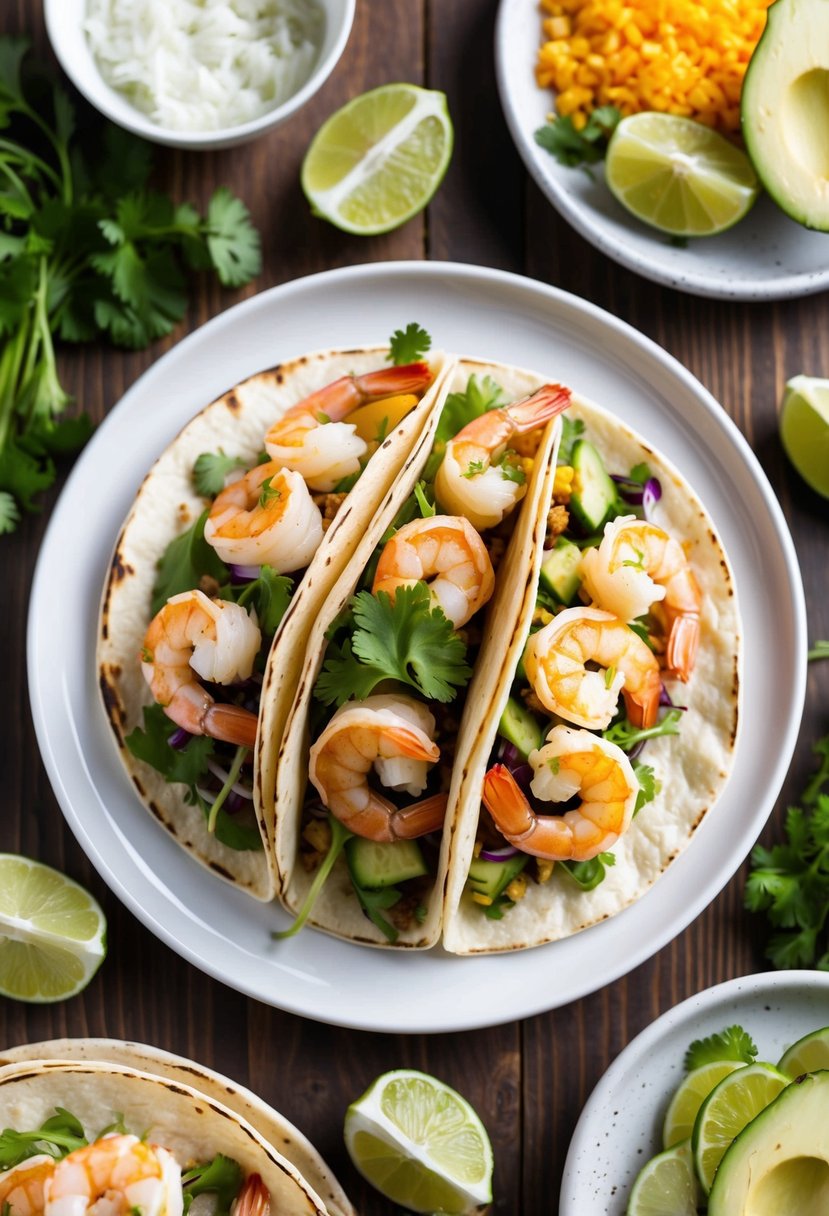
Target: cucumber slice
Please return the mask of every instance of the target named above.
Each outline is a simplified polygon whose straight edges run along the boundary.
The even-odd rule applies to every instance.
[[[525,867],[529,859],[528,855],[519,853],[501,862],[494,862],[476,858],[471,861],[468,878],[468,885],[472,891],[493,901],[501,895],[509,884]]]
[[[364,889],[380,889],[394,886],[407,880],[425,875],[428,871],[420,848],[415,841],[398,841],[387,843],[379,843],[359,837],[352,837],[345,846],[348,866],[356,885]]]
[[[516,699],[510,697],[500,719],[498,728],[499,734],[515,746],[524,759],[528,758],[530,752],[541,747],[544,741],[543,728],[534,715]]]
[[[582,526],[591,533],[600,530],[611,515],[618,502],[618,494],[614,483],[606,471],[600,453],[588,440],[578,439],[573,446],[572,464],[574,469],[574,486],[569,506]]]
[[[551,553],[541,566],[540,575],[540,582],[558,601],[567,606],[572,603],[581,584],[579,572],[582,554],[578,547],[563,537],[559,536]]]

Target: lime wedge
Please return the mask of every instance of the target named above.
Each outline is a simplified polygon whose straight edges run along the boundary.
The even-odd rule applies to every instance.
[[[347,1111],[344,1130],[347,1149],[358,1171],[388,1199],[418,1213],[464,1214],[491,1201],[492,1151],[486,1130],[471,1106],[455,1091],[434,1077],[413,1070],[399,1070],[383,1074]]]
[[[613,194],[635,217],[669,234],[685,237],[709,236],[724,231],[743,217],[754,203],[760,186],[747,155],[715,131],[685,117],[648,111],[632,115],[620,121],[610,141],[606,159],[606,181]]]
[[[781,440],[789,458],[803,479],[820,495],[829,498],[829,380],[799,374],[788,381],[782,404],[779,423]]]
[[[808,1034],[799,1040],[786,1051],[778,1063],[778,1068],[789,1077],[793,1079],[806,1073],[822,1070],[829,1070],[829,1026]]]
[[[695,1120],[703,1101],[723,1078],[744,1065],[735,1061],[714,1061],[689,1072],[675,1093],[666,1113],[663,1129],[663,1148],[668,1149],[691,1136]]]
[[[401,82],[380,87],[354,98],[329,118],[314,137],[302,164],[301,185],[315,213],[346,232],[369,235],[385,232],[397,227],[425,208],[443,178],[452,153],[453,131],[445,94]]]
[[[731,1073],[720,1082],[702,1104],[694,1125],[692,1140],[692,1148],[696,1172],[705,1193],[709,1192],[717,1168],[728,1147],[736,1137],[789,1083],[789,1079],[769,1063],[755,1062]]]
[[[0,854],[0,994],[25,1001],[47,1003],[71,997],[83,989],[95,973],[106,954],[106,922],[100,906],[84,888],[62,874],[42,864],[17,855]]]
[[[636,1178],[627,1207],[627,1216],[696,1216],[700,1197],[698,1182],[694,1173],[690,1142],[686,1140],[648,1161]]]

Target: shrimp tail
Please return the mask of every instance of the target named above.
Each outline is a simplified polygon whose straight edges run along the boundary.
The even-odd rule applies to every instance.
[[[700,636],[700,620],[696,614],[686,613],[674,618],[671,624],[666,651],[665,662],[666,672],[687,683],[693,669]]]
[[[340,421],[355,409],[369,401],[408,392],[419,392],[427,388],[432,379],[432,370],[426,362],[416,362],[409,364],[383,368],[358,376],[346,375],[310,395],[295,406],[293,410],[304,413],[324,413],[330,421]]]
[[[238,1196],[233,1209],[233,1216],[269,1216],[270,1210],[270,1194],[259,1174],[255,1173],[248,1176]]]
[[[559,384],[547,384],[526,398],[507,407],[507,411],[515,429],[519,433],[530,431],[542,426],[570,406],[571,398],[571,390]]]
[[[648,729],[656,724],[659,708],[660,682],[657,669],[654,679],[648,680],[644,687],[635,692],[629,691],[623,687],[622,692],[628,719],[633,726],[643,729]]]
[[[449,795],[441,793],[394,812],[391,817],[391,830],[395,839],[410,840],[442,829]]]
[[[212,738],[252,749],[255,744],[258,721],[257,715],[239,706],[223,703],[211,702],[204,714],[201,725],[204,733]]]
[[[572,833],[561,816],[538,816],[517,783],[511,771],[505,765],[497,764],[487,772],[484,781],[483,800],[498,829],[507,840],[523,852],[553,861],[570,859],[573,854]]]

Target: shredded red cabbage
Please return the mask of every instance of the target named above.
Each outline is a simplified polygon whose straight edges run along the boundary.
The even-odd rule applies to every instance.
[[[504,861],[518,854],[519,850],[512,846],[506,846],[496,850],[482,849],[479,856],[482,860],[499,863]]]
[[[499,739],[496,751],[496,760],[512,770],[522,763],[521,755],[518,749],[513,743],[501,738]]]
[[[169,746],[176,750],[182,750],[186,747],[193,735],[182,727],[178,727],[168,738],[168,742]]]
[[[645,519],[649,521],[653,509],[657,502],[661,499],[662,493],[661,484],[657,478],[651,477],[646,481],[643,491],[641,500]]]
[[[252,581],[258,578],[260,573],[260,567],[235,564],[230,564],[229,568],[231,573],[232,580],[237,583]]]
[[[631,480],[630,478],[619,475],[611,474],[611,478],[618,487],[620,496],[626,502],[632,505],[641,506],[643,501],[644,488],[641,483]]]

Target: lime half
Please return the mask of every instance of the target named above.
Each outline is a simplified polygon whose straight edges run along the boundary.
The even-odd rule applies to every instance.
[[[686,1140],[648,1161],[636,1178],[628,1204],[627,1216],[696,1216],[700,1196],[698,1183],[694,1173],[690,1142]]]
[[[399,1070],[383,1074],[347,1111],[344,1128],[346,1147],[356,1167],[386,1198],[415,1212],[463,1214],[491,1201],[492,1150],[485,1128],[471,1106],[455,1091],[430,1075],[410,1070]]]
[[[100,906],[84,888],[62,874],[42,864],[17,855],[0,854],[0,994],[29,1002],[47,1003],[71,997],[83,989],[95,973],[106,954],[106,922]]]
[[[441,182],[451,158],[453,133],[445,94],[404,83],[386,85],[356,97],[329,118],[315,136],[304,159],[301,175],[302,187],[315,213],[347,232],[370,235],[395,229],[424,208]]]
[[[758,180],[747,155],[718,133],[693,120],[671,114],[644,112],[622,119],[609,142],[606,160],[606,180],[611,191],[621,204],[639,219],[667,233],[683,237],[709,236],[724,231],[742,218],[753,205],[759,190]]]
[[[829,498],[829,380],[799,374],[788,381],[782,404],[779,423],[781,440],[789,459],[806,482],[820,495]]]
[[[807,1073],[822,1070],[829,1070],[829,1026],[810,1033],[799,1040],[785,1052],[778,1064],[778,1068],[789,1077],[793,1079]]]
[[[717,1167],[733,1140],[789,1083],[789,1079],[769,1063],[755,1062],[731,1073],[720,1082],[702,1104],[694,1125],[692,1143],[694,1162],[698,1178],[706,1194],[710,1190]]]
[[[663,1127],[663,1143],[665,1150],[691,1137],[695,1120],[703,1101],[723,1078],[744,1065],[734,1061],[715,1061],[690,1071],[677,1090],[668,1108]]]

